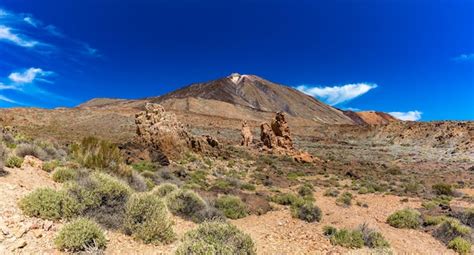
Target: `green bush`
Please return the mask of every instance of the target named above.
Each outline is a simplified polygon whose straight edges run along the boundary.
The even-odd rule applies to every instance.
[[[87,249],[92,247],[100,249],[105,249],[107,241],[101,228],[94,222],[90,220],[84,218],[80,218],[73,221],[65,225],[59,232],[57,236],[54,241],[57,248],[61,250],[66,250],[70,252],[74,252],[83,251]]]
[[[342,230],[338,230],[335,234],[331,236],[330,240],[331,244],[336,245],[337,245],[348,248],[362,248],[364,245],[364,241],[362,232],[357,230],[353,231],[345,229],[340,229]]]
[[[293,204],[291,208],[292,216],[299,219],[304,220],[308,222],[320,221],[322,217],[322,214],[320,208],[316,206],[310,201],[303,201],[305,202]]]
[[[452,249],[460,254],[464,255],[465,254],[470,254],[471,252],[471,243],[468,241],[460,237],[456,237],[448,243],[447,247],[450,249]]]
[[[306,183],[302,185],[298,188],[298,194],[303,197],[313,197],[313,188],[311,184]]]
[[[231,255],[235,254],[248,255],[256,255],[256,250],[253,242],[249,235],[245,234],[234,226],[228,223],[215,221],[216,222],[206,222],[200,225],[197,229],[189,231],[183,238],[181,243],[176,252],[177,255],[202,254],[210,254]]]
[[[149,161],[142,161],[132,164],[132,168],[137,171],[141,173],[142,172],[146,171],[150,171],[152,172],[156,171],[156,166],[152,163]]]
[[[175,236],[172,227],[173,223],[169,216],[169,213],[165,204],[160,198],[150,193],[137,193],[132,195],[126,205],[124,225],[126,233],[130,234],[135,238],[143,241],[146,243],[169,243],[174,240]]]
[[[88,137],[83,139],[80,143],[76,143],[70,146],[71,152],[72,157],[85,167],[93,169],[105,169],[118,170],[120,166],[123,162],[122,156],[118,147],[110,142],[102,140],[92,137]]]
[[[233,219],[237,219],[245,217],[248,215],[248,211],[247,207],[238,196],[226,195],[220,197],[216,199],[215,204],[216,208],[223,212],[224,215],[228,218]]]
[[[272,197],[271,200],[272,202],[283,205],[292,205],[298,203],[300,203],[302,199],[295,194],[293,193],[281,193]]]
[[[46,171],[47,172],[52,172],[54,169],[60,165],[60,162],[57,160],[52,160],[50,161],[44,162],[42,166],[42,170]]]
[[[458,217],[461,221],[462,222],[467,225],[471,227],[472,228],[474,228],[474,208],[468,208],[461,212],[461,213]]]
[[[340,192],[336,189],[334,188],[330,188],[326,190],[323,195],[326,196],[332,197],[336,197],[339,196]]]
[[[254,184],[248,183],[244,183],[241,185],[241,189],[245,190],[254,191],[256,190],[256,186]]]
[[[433,235],[445,243],[447,243],[457,237],[464,237],[469,238],[470,234],[471,234],[471,230],[469,227],[462,224],[456,219],[450,218],[446,220],[434,231]]]
[[[15,156],[11,156],[9,157],[8,157],[5,163],[5,167],[6,166],[10,168],[20,168],[23,162],[23,159],[19,157]]]
[[[132,193],[132,189],[125,183],[109,175],[103,173],[95,172],[89,177],[80,180],[76,183],[66,183],[65,190],[81,204],[81,211],[87,216],[95,220],[104,226],[110,228],[117,228],[121,227],[126,202]]]
[[[157,186],[153,189],[152,193],[160,197],[164,197],[175,191],[179,189],[177,185],[170,183],[163,183],[158,186]]]
[[[62,168],[58,168],[54,171],[52,175],[52,179],[56,182],[61,183],[63,183],[67,181],[74,180],[77,176],[77,172],[75,169],[60,167]]]
[[[363,237],[364,243],[364,245],[370,248],[381,248],[388,247],[390,246],[381,233],[376,231],[373,229],[369,228],[368,224],[364,223],[359,226],[357,230],[361,232]]]
[[[199,222],[198,216],[198,212],[206,209],[206,203],[197,193],[193,192],[195,191],[178,189],[170,193],[166,198],[166,203],[170,211],[174,214],[189,218],[194,221]]]
[[[435,194],[440,195],[452,196],[454,191],[452,185],[444,183],[439,183],[432,186],[432,189]]]
[[[343,206],[350,206],[352,204],[352,200],[353,196],[350,192],[343,192],[336,200],[336,204]]]
[[[397,211],[389,216],[387,220],[388,224],[394,227],[399,228],[410,228],[415,229],[419,227],[421,222],[420,212],[414,210],[409,208]]]
[[[328,237],[332,236],[337,233],[337,228],[336,228],[332,226],[324,226],[323,229],[323,234],[326,236],[330,236]]]
[[[448,217],[444,215],[438,216],[432,216],[428,215],[423,217],[423,221],[424,225],[429,226],[435,226],[440,224],[449,219]]]
[[[79,212],[80,206],[75,199],[71,198],[67,193],[61,191],[57,191],[50,188],[39,188],[22,198],[19,202],[19,206],[26,215],[46,219],[50,219],[54,220],[62,218],[70,218],[74,216]]]

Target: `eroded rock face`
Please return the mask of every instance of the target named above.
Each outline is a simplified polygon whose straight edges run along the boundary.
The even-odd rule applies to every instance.
[[[277,143],[277,146],[288,150],[292,150],[293,148],[293,143],[288,125],[283,112],[278,112],[275,117],[272,121],[271,124],[271,128],[273,132],[275,135]]]
[[[260,126],[261,131],[260,136],[261,141],[264,147],[265,148],[273,152],[290,156],[295,160],[302,163],[310,163],[315,161],[315,158],[310,154],[306,152],[297,150],[294,147],[289,127],[283,112],[278,112],[275,117],[271,122],[271,124],[266,123],[262,123]]]
[[[179,122],[175,114],[168,112],[159,104],[147,103],[144,111],[137,113],[135,117],[136,129],[136,144],[139,144],[138,148],[142,147],[145,155],[136,155],[140,158],[148,158],[163,165],[169,164],[168,158],[175,159],[179,158],[184,151],[190,149],[201,152],[211,147],[214,148],[219,147],[219,142],[209,135],[197,137],[193,136],[188,132],[183,124]]]
[[[252,144],[253,137],[250,126],[248,125],[247,121],[244,121],[242,124],[241,132],[242,138],[241,146],[242,145],[246,147],[250,146],[251,142]]]
[[[272,149],[273,148],[276,146],[276,139],[275,135],[272,130],[269,124],[267,123],[262,123],[260,126],[260,137],[261,141],[265,147]]]
[[[191,146],[192,138],[186,130],[183,124],[179,122],[175,114],[168,112],[159,104],[147,103],[145,106],[145,111],[137,113],[135,117],[136,131],[136,139],[138,143],[146,148],[151,159],[156,158],[179,158],[181,152]],[[162,162],[166,162],[169,160],[161,160]]]

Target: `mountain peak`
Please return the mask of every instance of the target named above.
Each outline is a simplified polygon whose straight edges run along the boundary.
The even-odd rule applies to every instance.
[[[226,77],[229,79],[236,85],[243,81],[244,79],[248,79],[252,81],[256,80],[258,77],[254,75],[242,74],[237,73],[233,73]]]

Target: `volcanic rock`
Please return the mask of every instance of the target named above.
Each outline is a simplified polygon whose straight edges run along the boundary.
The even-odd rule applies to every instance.
[[[243,121],[241,130],[242,140],[241,145],[247,147],[252,143],[253,137],[250,126],[248,125],[247,121]]]

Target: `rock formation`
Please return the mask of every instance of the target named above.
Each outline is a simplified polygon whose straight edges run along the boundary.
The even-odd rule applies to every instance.
[[[127,147],[136,150],[142,148],[143,151],[147,150],[146,156],[141,153],[140,158],[150,159],[154,162],[158,162],[163,165],[169,164],[168,158],[176,159],[180,157],[183,151],[190,149],[197,151],[204,151],[210,147],[214,148],[219,146],[219,141],[208,135],[200,137],[195,137],[188,132],[183,124],[179,122],[175,114],[166,111],[161,105],[152,103],[147,103],[144,111],[137,113],[135,117],[136,131],[136,138],[135,145]]]
[[[241,146],[242,145],[246,147],[250,146],[251,142],[252,144],[253,137],[250,126],[248,125],[247,121],[244,121],[242,124],[241,132],[242,138]]]
[[[293,157],[297,161],[303,163],[307,163],[314,162],[314,157],[310,154],[306,152],[296,150],[294,147],[291,135],[288,124],[286,120],[283,112],[278,112],[275,117],[270,124],[266,123],[262,123],[260,126],[261,131],[260,136],[261,141],[263,144],[264,148],[276,153],[287,155]]]
[[[286,121],[285,116],[283,112],[278,112],[275,117],[272,121],[271,124],[271,128],[276,138],[277,146],[283,148],[287,150],[293,150],[293,143],[287,122]]]
[[[188,146],[191,140],[189,134],[173,113],[166,112],[162,106],[157,104],[147,103],[145,106],[145,111],[137,113],[135,117],[136,131],[136,137],[137,143],[148,149],[150,158],[163,158],[163,156],[174,158],[179,157],[179,152]]]

